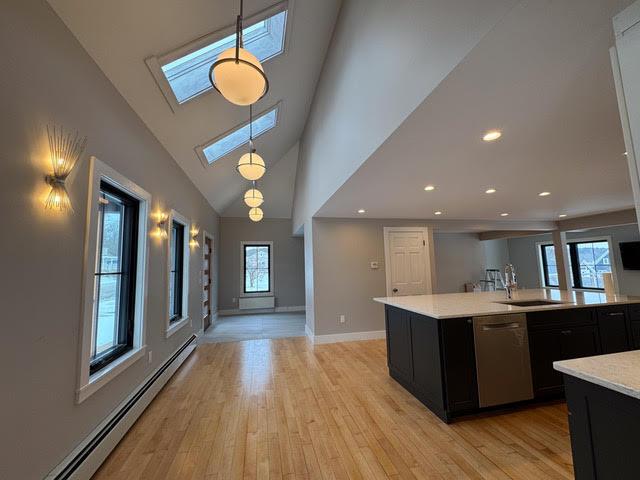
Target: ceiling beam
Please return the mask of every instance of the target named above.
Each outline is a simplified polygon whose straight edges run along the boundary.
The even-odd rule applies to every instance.
[[[598,228],[609,227],[633,224],[637,223],[636,211],[632,208],[623,210],[579,217],[556,221],[558,230],[563,231],[568,231],[585,230]]]

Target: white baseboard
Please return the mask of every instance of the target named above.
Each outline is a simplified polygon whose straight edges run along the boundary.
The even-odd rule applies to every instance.
[[[165,362],[155,370],[104,420],[56,467],[46,476],[44,480],[55,480],[62,478],[73,480],[89,480],[111,452],[171,377],[187,358],[196,349],[196,342],[192,341],[169,364]],[[75,462],[79,464],[70,472],[66,470]],[[173,357],[184,347],[179,347],[169,358]],[[95,444],[94,448],[89,448],[91,443]],[[140,394],[146,388],[145,393]]]
[[[218,316],[248,315],[254,314],[271,313],[303,312],[306,310],[306,306],[284,306],[280,307],[271,308],[263,309],[246,309],[242,310],[238,309],[233,309],[219,310],[217,313]]]
[[[314,335],[308,327],[306,327],[306,331],[307,335],[314,344],[323,344],[344,342],[357,341],[380,339],[384,339],[386,336],[385,330],[373,331],[355,332],[338,334]]]

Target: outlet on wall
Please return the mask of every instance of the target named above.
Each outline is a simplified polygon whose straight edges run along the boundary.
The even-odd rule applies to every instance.
[[[342,324],[346,323],[346,318],[344,314],[341,314],[340,316],[339,314],[338,321],[341,325]]]
[[[235,297],[232,298],[232,303],[234,303],[235,304],[237,300],[237,298]]]
[[[151,349],[148,353],[148,363],[151,364],[152,362],[152,353]]]

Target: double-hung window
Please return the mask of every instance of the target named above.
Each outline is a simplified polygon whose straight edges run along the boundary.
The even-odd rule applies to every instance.
[[[147,235],[150,194],[93,156],[90,161],[90,178],[88,207],[88,222],[85,237],[85,260],[83,278],[83,294],[81,336],[81,349],[77,401],[81,402],[139,359],[145,355],[144,315],[146,292]]]
[[[610,255],[610,242],[606,239],[599,239],[595,240],[582,240],[567,242],[567,255],[569,260],[571,281],[573,288],[591,290],[604,290],[603,273],[613,273]],[[544,287],[559,287],[558,271],[556,263],[554,246],[550,244],[540,244],[540,251]]]
[[[92,335],[90,374],[94,374],[133,348],[133,338],[135,305],[138,238],[139,201],[102,179],[100,186],[94,292],[93,337]]]
[[[188,220],[176,211],[172,211],[169,217],[168,226],[170,230],[168,245],[168,312],[167,335],[170,335],[188,322],[188,295],[189,231],[190,225]]]
[[[272,242],[266,242],[262,243],[256,242],[243,242],[241,254],[242,263],[243,293],[246,296],[259,295],[268,295],[272,293],[273,282],[272,271]]]

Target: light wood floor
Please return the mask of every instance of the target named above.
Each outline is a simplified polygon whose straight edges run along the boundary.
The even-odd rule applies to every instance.
[[[297,313],[276,313],[256,314],[221,316],[205,333],[199,341],[203,343],[211,343],[248,340],[305,336],[305,313],[295,312]]]
[[[545,405],[500,415],[459,421],[451,425],[445,425],[387,375],[384,340],[312,346],[304,338],[201,344],[157,397],[96,474],[94,479],[179,479],[183,480],[274,479],[316,478],[321,479],[573,479],[566,412],[563,404]]]

